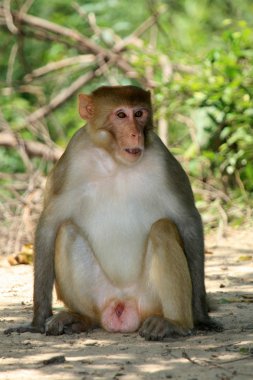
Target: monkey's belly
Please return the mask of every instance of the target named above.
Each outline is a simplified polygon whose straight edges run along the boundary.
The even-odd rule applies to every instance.
[[[153,314],[157,314],[161,308],[160,302],[155,291],[150,287],[149,282],[143,280],[142,275],[133,281],[129,286],[123,286],[122,281],[118,284],[114,284],[100,265],[89,244],[78,232],[74,225],[67,223],[61,227],[58,233],[56,244],[55,265],[55,271],[57,288],[59,297],[69,309],[81,315],[90,317],[92,320],[101,325],[108,331],[129,332],[137,330],[143,320],[148,316]]]
[[[104,308],[101,313],[101,324],[104,329],[110,332],[134,332],[139,328],[141,321],[140,317],[135,300],[112,300]]]
[[[116,202],[108,205],[98,206],[93,213],[83,219],[82,229],[87,237],[94,255],[104,272],[112,283],[122,288],[130,285],[136,282],[141,276],[146,253],[145,251],[149,232],[153,223],[159,219],[165,217],[166,207],[157,205],[152,209],[150,214],[146,212],[145,206],[129,202]]]

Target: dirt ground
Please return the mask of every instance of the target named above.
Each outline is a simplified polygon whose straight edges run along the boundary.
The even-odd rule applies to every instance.
[[[73,379],[87,380],[98,379],[158,379],[185,379],[189,380],[214,379],[226,380],[233,379],[253,379],[253,228],[244,228],[239,230],[227,229],[226,236],[217,240],[216,235],[208,236],[206,244],[206,283],[208,292],[216,302],[218,307],[212,315],[224,325],[224,333],[199,333],[186,338],[176,339],[168,339],[163,342],[146,342],[137,334],[113,334],[98,330],[77,335],[53,337],[32,333],[4,335],[2,331],[16,323],[30,321],[32,313],[32,265],[9,266],[5,257],[0,262],[0,380],[23,379],[27,380],[42,379],[60,380]],[[62,306],[55,302],[55,308]]]

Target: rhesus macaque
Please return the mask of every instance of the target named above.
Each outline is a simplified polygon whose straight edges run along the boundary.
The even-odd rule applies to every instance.
[[[89,122],[87,126],[80,129],[71,140],[66,150],[49,177],[46,188],[44,209],[38,224],[35,242],[34,285],[34,313],[32,324],[11,328],[6,332],[19,331],[45,332],[54,335],[81,331],[100,326],[108,331],[129,332],[138,331],[147,340],[158,340],[179,334],[185,335],[194,327],[216,329],[217,325],[208,317],[204,279],[204,250],[201,218],[195,206],[193,195],[188,178],[181,166],[153,131],[152,112],[150,93],[134,86],[100,87],[90,95],[79,94],[79,112],[81,117]],[[64,303],[68,310],[52,316],[52,290],[55,281],[58,296]]]

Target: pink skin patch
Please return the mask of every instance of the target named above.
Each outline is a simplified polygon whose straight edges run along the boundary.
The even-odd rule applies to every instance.
[[[141,322],[139,313],[137,307],[135,300],[127,300],[123,301],[115,300],[111,300],[106,306],[103,310],[101,314],[101,324],[104,329],[110,332],[132,332],[136,331],[139,327]]]
[[[123,303],[119,303],[115,308],[115,312],[118,318],[122,315],[123,312],[125,307]]]

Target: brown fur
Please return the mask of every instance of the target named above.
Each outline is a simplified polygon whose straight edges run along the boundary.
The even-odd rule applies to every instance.
[[[152,110],[149,92],[133,86],[101,87],[89,95],[80,94],[79,99],[79,115],[89,122],[73,136],[66,150],[49,177],[45,197],[45,205],[37,227],[35,243],[34,298],[34,314],[32,324],[9,329],[8,331],[23,331],[41,332],[46,330],[50,335],[70,331],[81,331],[102,321],[110,327],[110,314],[115,320],[114,301],[126,306],[126,324],[132,332],[143,321],[139,334],[148,340],[157,340],[177,334],[186,334],[194,325],[214,329],[218,326],[208,317],[204,279],[204,259],[202,222],[194,204],[194,199],[188,178],[180,165],[152,130]],[[71,311],[46,321],[52,314],[52,292],[55,276],[59,296]]]

